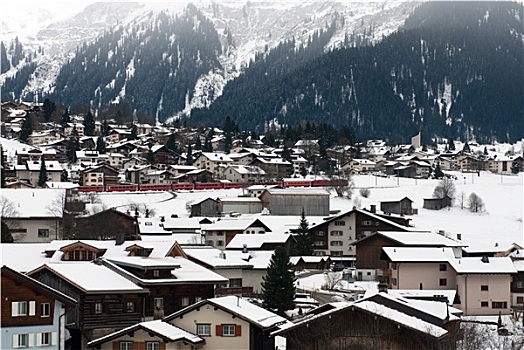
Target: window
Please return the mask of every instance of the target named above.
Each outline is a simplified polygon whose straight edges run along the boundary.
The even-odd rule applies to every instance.
[[[230,279],[229,284],[230,287],[241,287],[242,285],[242,279]]]
[[[163,309],[163,298],[154,298],[154,309]]]
[[[196,296],[195,299],[195,303],[200,302],[202,299],[202,297],[198,296]]]
[[[159,350],[159,342],[146,342],[146,350]]]
[[[372,225],[372,222],[368,220],[364,220],[363,222],[362,220],[362,225],[364,226],[368,226]]]
[[[341,220],[337,220],[336,222],[335,220],[335,226],[345,226],[345,221]]]
[[[48,303],[42,303],[41,306],[41,317],[49,317],[50,315],[50,304]]]
[[[235,336],[235,325],[229,324],[225,324],[223,325],[222,326],[222,335],[225,336]]]
[[[12,302],[12,316],[26,316],[27,314],[27,303],[26,301],[22,301],[20,302]]]
[[[217,246],[223,246],[224,244],[222,240],[218,240],[217,242]]]
[[[101,314],[102,312],[102,303],[95,303],[95,314]]]
[[[14,334],[13,337],[13,346],[14,348],[27,347],[29,346],[29,334]]]
[[[516,284],[516,288],[520,289],[524,289],[524,281],[517,281]]]
[[[38,238],[45,238],[49,237],[49,229],[38,229]]]
[[[209,324],[197,324],[197,335],[202,336],[210,336],[211,334],[211,325]]]
[[[440,279],[439,280],[439,286],[446,286],[447,284],[447,280],[446,278],[442,278]]]
[[[330,234],[332,236],[342,236],[343,234],[343,232],[341,231],[335,230],[337,231],[331,231]]]
[[[159,277],[160,275],[159,270],[154,270],[153,273],[154,278],[155,277]]]
[[[133,342],[120,342],[120,350],[133,350]]]
[[[181,300],[181,305],[184,306],[188,306],[189,304],[189,297],[183,297]]]
[[[506,309],[507,307],[507,302],[500,302],[493,301],[492,304],[492,308],[495,309]]]
[[[481,285],[481,291],[488,291],[489,289],[488,285]]]
[[[325,231],[318,231],[317,234],[317,236],[325,236]]]
[[[37,346],[42,346],[51,345],[51,341],[52,337],[50,332],[45,332],[47,333],[41,333],[37,334]]]
[[[134,310],[134,302],[126,302],[126,311],[129,312],[133,312]]]
[[[322,241],[314,241],[313,244],[315,246],[323,246],[326,244]]]
[[[439,271],[447,271],[447,265],[446,263],[443,263],[439,264]]]
[[[397,278],[392,278],[392,285],[397,285]]]
[[[487,301],[481,301],[481,307],[485,308],[489,307],[489,302]]]
[[[342,256],[343,254],[343,252],[341,251],[331,251],[331,256]]]
[[[516,302],[518,304],[524,304],[524,297],[518,296],[517,295]]]
[[[331,241],[330,244],[332,246],[342,246],[343,244],[343,242],[341,241]]]

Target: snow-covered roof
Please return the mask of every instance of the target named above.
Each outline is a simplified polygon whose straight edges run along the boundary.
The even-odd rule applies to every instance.
[[[265,175],[266,173],[264,170],[257,166],[239,165],[230,165],[226,168],[226,172],[228,168],[229,168],[234,170],[240,174],[248,174]]]
[[[201,227],[202,230],[210,231],[214,231],[219,230],[219,231],[228,230],[244,230],[251,226],[257,219],[252,218],[248,219],[234,219],[229,218],[225,219],[217,220],[210,224],[202,224]]]
[[[222,198],[217,198],[223,203],[236,203],[240,202],[251,203],[260,203],[261,201],[259,198],[255,197],[220,197]]]
[[[208,299],[208,302],[230,312],[251,323],[253,323],[262,328],[270,328],[287,322],[286,319],[252,303],[242,298],[235,296],[225,296],[223,297]]]
[[[377,163],[368,159],[352,159],[351,162],[362,165],[374,165]]]
[[[51,261],[46,256],[44,252],[48,247],[48,243],[11,243],[9,244],[1,244],[0,247],[2,264],[6,265],[14,270],[24,273],[32,270],[40,266],[46,262]]]
[[[229,252],[223,252],[218,249],[210,247],[192,248],[187,248],[187,247],[183,249],[186,254],[190,257],[203,263],[211,267],[216,269],[225,268],[250,268],[254,266],[247,262],[236,255],[229,254]]]
[[[330,196],[330,193],[326,190],[319,189],[301,188],[289,188],[283,189],[277,188],[274,188],[266,190],[272,195],[289,195],[312,196]]]
[[[257,249],[261,248],[264,243],[273,244],[283,244],[289,240],[291,236],[290,234],[282,233],[270,232],[272,233],[257,234],[237,234],[234,236],[226,247],[226,249],[242,249],[246,245],[248,249]]]
[[[65,202],[65,197],[66,193],[65,189],[9,189],[3,188],[0,196],[6,198],[13,206],[13,217],[22,218],[36,217],[45,218],[61,218],[63,214],[63,206]]]
[[[392,262],[448,262],[455,259],[455,257],[453,249],[449,247],[438,248],[434,247],[382,247],[383,250]]]
[[[55,262],[53,263],[46,263],[42,266],[30,272],[37,271],[43,268],[47,268],[73,285],[85,292],[108,293],[146,292],[146,290],[138,286],[134,283],[108,268],[104,266],[91,262]]]
[[[48,188],[67,189],[72,189],[77,188],[81,185],[75,183],[69,182],[55,182],[49,181],[45,183]]]
[[[200,154],[207,158],[211,161],[218,162],[233,162],[233,160],[228,155],[224,153],[214,152],[203,152]]]
[[[456,290],[422,290],[418,289],[414,290],[409,289],[389,289],[388,294],[394,297],[398,298],[402,298],[411,300],[415,300],[425,298],[431,298],[443,296],[447,298],[449,306],[454,303],[455,297],[457,293]],[[463,311],[459,310],[452,313],[459,313]]]
[[[404,326],[435,337],[440,338],[448,333],[446,329],[412,316],[406,314],[373,301],[364,300],[356,303],[353,306],[359,309],[375,314],[379,315],[379,316],[393,321]]]
[[[464,257],[466,258],[454,259],[449,262],[455,271],[460,274],[482,274],[499,273],[503,274],[510,273],[518,273],[510,257],[491,257],[487,258],[475,257]]]
[[[276,158],[268,159],[260,157],[260,158],[255,159],[265,164],[270,164],[287,165],[291,165],[292,163],[282,158]]]
[[[187,341],[193,343],[199,343],[204,342],[204,339],[162,320],[154,320],[139,323],[109,334],[105,336],[89,342],[87,346],[92,347],[98,344],[102,344],[108,341],[110,341],[128,333],[139,329],[167,338],[172,342],[181,341]]]
[[[307,263],[319,263],[326,260],[330,256],[293,256],[289,258],[290,262],[295,265],[296,264],[298,263],[300,259]]]
[[[461,247],[468,246],[461,242],[448,238],[439,234],[433,233],[428,231],[418,232],[392,231],[378,231],[377,234],[383,236],[400,243],[404,245],[417,246],[434,246],[457,247]]]
[[[58,161],[46,160],[45,163],[46,171],[49,172],[54,171],[61,172],[63,169],[61,165]],[[39,161],[27,161],[26,164],[28,170],[36,172],[40,171],[41,166],[41,162]]]
[[[232,256],[236,256],[248,262],[253,265],[253,269],[260,269],[264,270],[268,268],[271,259],[274,252],[273,250],[269,251],[262,250],[252,251],[247,252],[249,253],[244,253],[240,250],[226,250],[226,254]]]

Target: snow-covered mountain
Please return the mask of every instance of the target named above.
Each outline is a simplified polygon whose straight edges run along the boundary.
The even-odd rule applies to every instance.
[[[322,1],[288,2],[266,1],[261,2],[239,1],[201,1],[194,4],[213,23],[223,43],[227,43],[229,38],[231,45],[218,57],[221,67],[204,74],[194,85],[194,90],[183,109],[187,112],[196,107],[207,106],[220,95],[225,84],[240,73],[259,52],[266,52],[286,40],[296,39],[297,47],[306,42],[311,35],[333,21],[337,22],[336,31],[326,48],[343,46],[348,33],[367,35],[369,40],[376,41],[396,30],[418,3],[411,1],[384,0],[368,2],[342,2]],[[0,76],[0,81],[5,88],[12,85],[5,85],[7,79],[20,80],[22,69],[32,63],[36,68],[27,70],[27,82],[17,82],[18,91],[12,91],[11,98],[36,98],[54,90],[56,77],[64,64],[73,57],[77,48],[87,43],[92,43],[104,33],[118,26],[129,27],[150,19],[151,14],[166,10],[173,14],[180,14],[188,3],[181,2],[139,3],[117,2],[81,3],[66,9],[46,6],[24,9],[24,16],[10,17],[3,16],[0,37],[6,48],[8,60],[13,59],[12,40],[18,38],[26,58],[15,65],[11,61],[10,68]]]

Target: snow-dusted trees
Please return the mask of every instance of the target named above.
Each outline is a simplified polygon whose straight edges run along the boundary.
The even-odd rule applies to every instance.
[[[469,195],[468,200],[469,210],[472,212],[483,212],[485,207],[485,205],[482,199],[474,192],[473,192]]]
[[[435,188],[433,193],[433,197],[441,199],[446,197],[446,196],[453,200],[455,196],[456,190],[455,185],[451,179],[446,177],[444,178],[443,178]]]

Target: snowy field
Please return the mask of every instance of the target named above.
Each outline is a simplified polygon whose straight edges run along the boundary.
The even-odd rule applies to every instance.
[[[378,210],[380,201],[401,199],[406,196],[414,201],[413,207],[418,209],[418,215],[410,216],[412,225],[417,229],[435,232],[443,230],[454,239],[458,233],[462,234],[462,240],[472,248],[477,249],[493,248],[497,245],[505,247],[512,243],[524,244],[523,223],[523,172],[516,176],[503,176],[481,171],[480,176],[473,174],[453,173],[458,179],[454,181],[456,188],[457,196],[464,192],[464,206],[467,207],[467,198],[473,191],[483,199],[486,211],[482,213],[472,213],[466,209],[461,209],[456,200],[453,208],[436,211],[422,208],[424,198],[431,198],[434,187],[438,184],[438,180],[427,180],[390,177],[386,178],[364,175],[354,177],[355,189],[351,200],[331,196],[331,210],[349,211],[355,206],[369,209],[371,204],[376,204]],[[103,193],[96,196],[101,203],[88,206],[92,211],[113,207],[125,212],[129,207],[133,208],[138,204],[153,210],[155,216],[170,216],[175,213],[179,217],[189,217],[187,205],[207,198],[234,197],[243,193],[241,189],[218,190],[184,191],[174,194],[169,192],[123,193]],[[370,194],[368,198],[361,197],[358,190],[362,188],[370,188]]]

